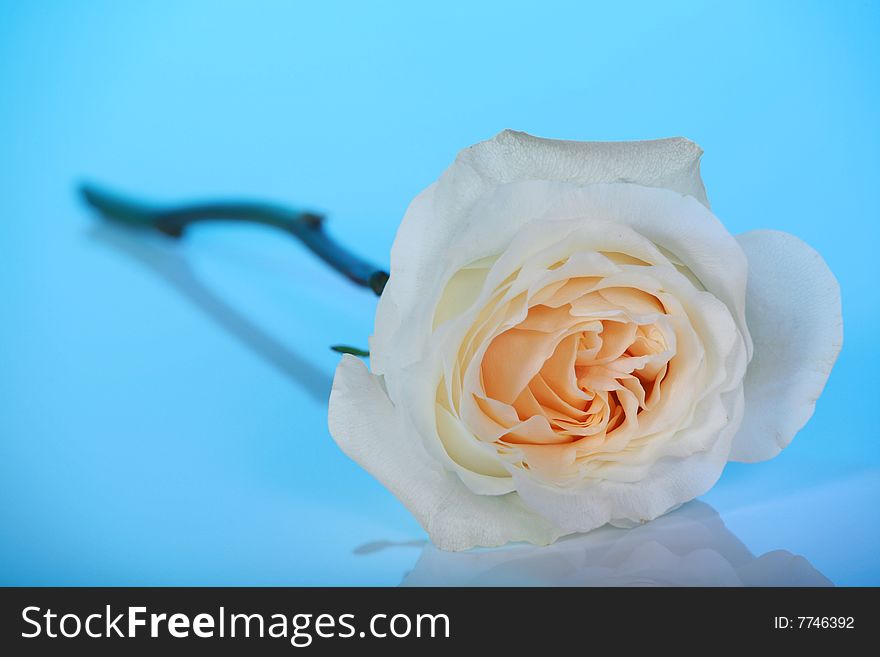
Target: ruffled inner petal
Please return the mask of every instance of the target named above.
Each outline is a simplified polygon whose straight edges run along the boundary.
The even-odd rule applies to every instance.
[[[658,405],[675,344],[665,320],[667,309],[660,299],[642,289],[605,285],[607,278],[582,276],[551,284],[538,291],[526,302],[526,313],[515,325],[492,334],[481,332],[488,344],[479,363],[479,393],[473,393],[476,408],[491,422],[492,432],[481,436],[512,447],[524,466],[552,479],[569,476],[579,469],[578,461],[603,449],[624,449],[628,437],[638,432],[640,414]]]

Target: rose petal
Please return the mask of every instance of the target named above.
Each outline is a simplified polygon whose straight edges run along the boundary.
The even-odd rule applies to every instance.
[[[353,356],[345,355],[337,368],[329,402],[329,419],[330,433],[344,452],[368,471],[398,497],[425,529],[436,546],[448,550],[461,550],[476,546],[498,546],[510,541],[527,541],[537,544],[548,544],[565,533],[554,528],[545,520],[525,507],[515,494],[493,496],[473,494],[455,475],[429,456],[402,413],[397,412],[384,391],[380,378],[371,374],[363,362]]]
[[[708,207],[708,202],[699,171],[699,161],[703,151],[696,143],[684,138],[673,138],[645,141],[606,142],[586,142],[546,139],[515,131],[505,130],[492,139],[477,144],[461,152],[456,162],[471,168],[493,185],[529,179],[567,181],[582,185],[603,182],[628,182],[647,186],[664,188],[694,197]]]
[[[685,458],[666,458],[656,462],[633,482],[602,480],[595,480],[580,487],[566,489],[542,484],[527,472],[513,467],[509,468],[516,482],[517,490],[526,505],[569,533],[589,531],[610,522],[643,522],[657,517],[677,506],[702,494],[715,484],[726,463],[732,437],[742,414],[742,395],[735,390],[723,396],[730,422],[727,429],[723,429],[709,449],[689,455]]]
[[[733,443],[731,460],[754,462],[772,458],[785,448],[814,412],[815,403],[822,391],[842,345],[843,331],[839,285],[819,253],[795,236],[778,231],[760,230],[746,233],[736,237],[748,257],[747,320],[754,344],[754,355],[744,379],[746,408],[743,423]]]

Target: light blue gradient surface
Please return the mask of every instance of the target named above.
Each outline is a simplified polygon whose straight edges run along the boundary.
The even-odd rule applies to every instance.
[[[508,127],[554,138],[631,139],[684,135],[704,146],[703,173],[715,211],[734,233],[765,226],[796,233],[820,251],[841,281],[846,344],[813,419],[779,458],[759,465],[732,464],[704,500],[719,513],[728,530],[756,556],[779,548],[801,555],[834,584],[880,584],[880,437],[874,356],[877,344],[880,151],[880,5],[872,2],[457,3],[139,2],[7,2],[0,4],[0,453],[0,584],[398,584],[419,559],[424,533],[398,502],[338,450],[326,430],[326,399],[337,356],[326,347],[335,343],[366,344],[376,299],[341,280],[288,238],[257,226],[204,225],[179,244],[99,227],[72,194],[77,180],[90,179],[158,199],[245,195],[327,210],[332,234],[383,265],[407,203],[451,162],[458,150]],[[471,557],[441,562],[448,573]]]

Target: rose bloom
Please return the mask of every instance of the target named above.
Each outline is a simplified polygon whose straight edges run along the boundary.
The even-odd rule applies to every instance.
[[[605,524],[631,525],[653,519],[710,489],[729,460],[758,461],[778,455],[810,417],[843,342],[838,283],[818,253],[791,234],[761,230],[733,237],[711,211],[699,173],[700,147],[686,139],[607,143],[553,141],[507,131],[461,152],[452,166],[410,204],[391,251],[391,278],[378,303],[370,360],[371,371],[357,358],[345,355],[337,370],[330,399],[329,430],[342,449],[390,489],[416,517],[439,548],[453,550],[518,541],[546,544],[565,534],[588,531]]]

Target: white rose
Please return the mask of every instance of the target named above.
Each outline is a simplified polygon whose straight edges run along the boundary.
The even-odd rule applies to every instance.
[[[438,548],[456,550],[523,540],[544,545],[567,533],[590,531],[606,523],[631,524],[650,520],[705,492],[717,481],[727,460],[758,461],[778,455],[810,417],[843,342],[839,287],[820,255],[793,235],[756,230],[734,238],[711,212],[699,173],[700,147],[685,139],[611,143],[553,141],[507,131],[463,151],[440,179],[412,201],[391,251],[391,278],[379,301],[371,344],[371,372],[355,357],[345,356],[337,369],[330,401],[329,430],[342,449],[390,489],[418,519]]]

